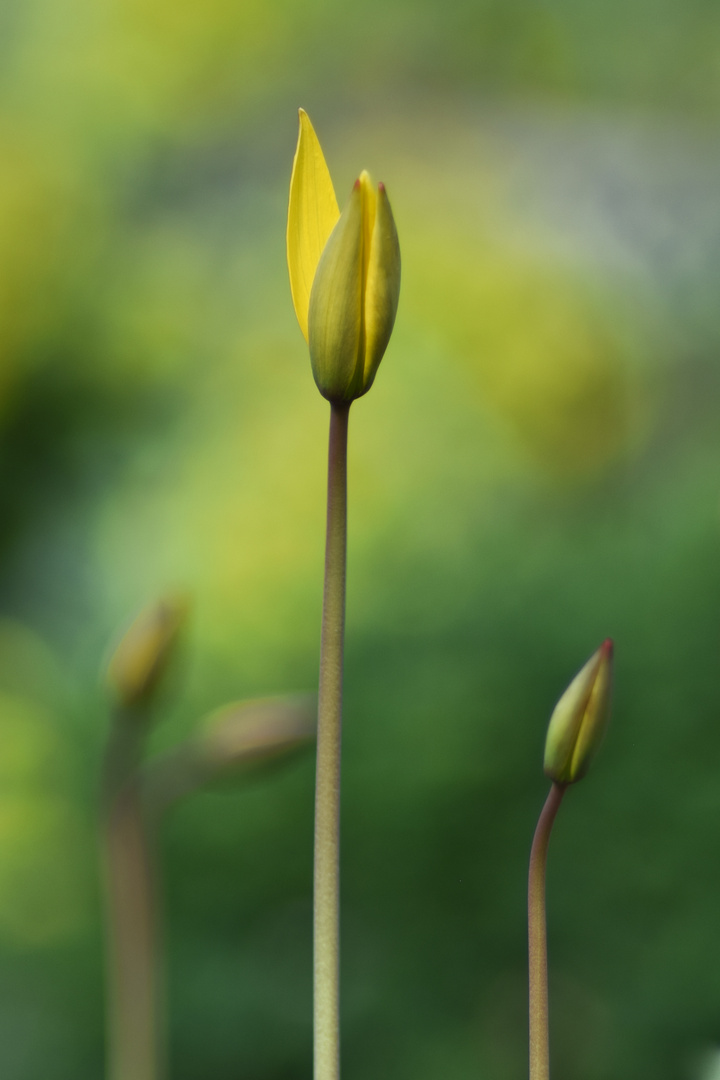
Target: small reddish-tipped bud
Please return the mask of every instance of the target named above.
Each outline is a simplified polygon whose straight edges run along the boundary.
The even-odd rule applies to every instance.
[[[544,771],[551,779],[560,784],[574,783],[584,776],[603,739],[609,718],[612,680],[613,642],[607,638],[571,682],[555,707],[549,725],[545,744]]]
[[[162,598],[145,608],[135,619],[123,637],[112,655],[107,668],[107,680],[122,705],[131,708],[149,704],[174,652],[188,615],[189,605],[187,597],[182,595],[171,595]]]

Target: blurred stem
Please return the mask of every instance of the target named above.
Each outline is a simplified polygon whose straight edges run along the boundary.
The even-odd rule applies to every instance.
[[[536,827],[530,857],[528,888],[529,991],[529,1080],[549,1080],[550,1072],[549,1049],[547,954],[545,887],[547,854],[549,839],[556,814],[567,786],[553,782]]]
[[[114,718],[107,749],[103,787],[103,837],[107,910],[107,990],[108,1080],[159,1080],[158,985],[156,966],[156,921],[152,867],[145,825],[139,767],[145,725],[143,717],[133,712],[119,713]]]
[[[350,404],[331,403],[328,468],[326,547],[319,684],[315,816],[314,906],[314,1080],[339,1080],[339,831],[340,809],[342,693],[345,608],[347,491],[347,437]]]

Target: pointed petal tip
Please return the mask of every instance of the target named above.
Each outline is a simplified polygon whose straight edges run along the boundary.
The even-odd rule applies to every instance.
[[[383,182],[379,182],[378,185],[378,191],[382,193],[386,193],[386,188]]]
[[[298,129],[299,133],[298,138],[310,136],[312,139],[317,140],[317,138],[310,116],[304,108],[300,107],[298,109]]]
[[[309,116],[303,108],[298,108],[299,129],[291,176],[287,231],[287,253],[292,299],[303,336],[308,340],[307,319],[311,286],[321,253],[339,216],[339,212],[332,182],[321,147]]]
[[[600,647],[600,651],[602,652],[603,656],[608,659],[612,659],[614,652],[614,644],[613,639],[608,637],[604,641]]]

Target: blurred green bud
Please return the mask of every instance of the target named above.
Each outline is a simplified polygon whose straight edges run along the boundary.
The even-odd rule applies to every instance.
[[[287,237],[288,263],[293,300],[298,320],[309,345],[313,374],[322,395],[332,402],[350,402],[369,390],[393,330],[399,297],[401,264],[397,232],[384,185],[374,185],[365,170],[355,183],[348,203],[340,216],[331,179],[317,137],[306,113],[300,109],[300,130],[291,179]]]
[[[159,814],[179,800],[209,785],[223,780],[260,772],[290,758],[306,747],[316,738],[317,699],[311,695],[298,696],[262,699],[229,704],[206,717],[199,733],[149,764],[145,772],[145,785],[149,803],[155,814]]]
[[[368,173],[363,171],[321,255],[311,290],[308,322],[310,355],[315,380],[322,394],[331,401],[350,401],[364,394],[371,386],[391,335],[398,304],[400,281],[400,251],[390,205],[383,184],[374,189]]]
[[[112,655],[107,668],[107,681],[123,707],[131,708],[149,704],[171,659],[188,616],[189,604],[187,597],[180,595],[169,595],[156,601],[143,610],[135,619],[123,637]]]
[[[317,709],[316,699],[311,696],[260,699],[228,705],[211,714],[204,723],[204,729],[198,739],[196,748],[204,770],[209,775],[218,775],[250,766],[264,765],[292,754],[315,739],[317,723],[316,717]]]
[[[593,758],[603,739],[609,718],[612,683],[613,642],[608,638],[592,656],[572,681],[556,705],[550,720],[545,745],[544,772],[554,781],[560,784],[574,783],[585,775]]]

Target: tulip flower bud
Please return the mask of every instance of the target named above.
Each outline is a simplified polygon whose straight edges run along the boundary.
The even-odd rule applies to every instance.
[[[139,614],[125,634],[110,659],[107,670],[107,680],[123,706],[131,708],[148,704],[152,698],[173,654],[188,614],[188,600],[178,594],[162,598],[150,605]]]
[[[197,744],[198,752],[209,774],[217,775],[237,769],[255,767],[276,761],[296,752],[315,739],[317,705],[315,697],[309,696],[261,699],[227,705],[208,717],[204,730]]]
[[[574,783],[585,775],[593,758],[603,739],[609,718],[612,681],[613,642],[608,638],[593,655],[575,677],[556,705],[550,720],[545,744],[544,771],[551,779],[560,784]]]
[[[339,216],[332,184],[317,137],[306,114],[300,110],[300,131],[291,181],[287,239],[291,290],[298,320],[309,344],[313,373],[320,392],[332,402],[349,402],[365,393],[372,384],[393,328],[399,297],[401,262],[396,228],[384,185],[373,186],[367,171],[356,181],[344,212]]]
[[[394,221],[384,186],[374,189],[368,173],[364,171],[356,182],[347,205],[329,238],[320,258],[311,289],[308,321],[310,353],[314,377],[322,395],[332,401],[351,401],[365,393],[371,386],[392,332],[398,303],[400,282],[400,251]]]
[[[219,781],[254,776],[270,770],[308,747],[316,736],[317,699],[310,694],[291,697],[260,699],[229,704],[205,718],[200,732],[165,755],[155,759],[145,770],[145,785],[150,806],[157,815],[179,800],[202,788]]]

